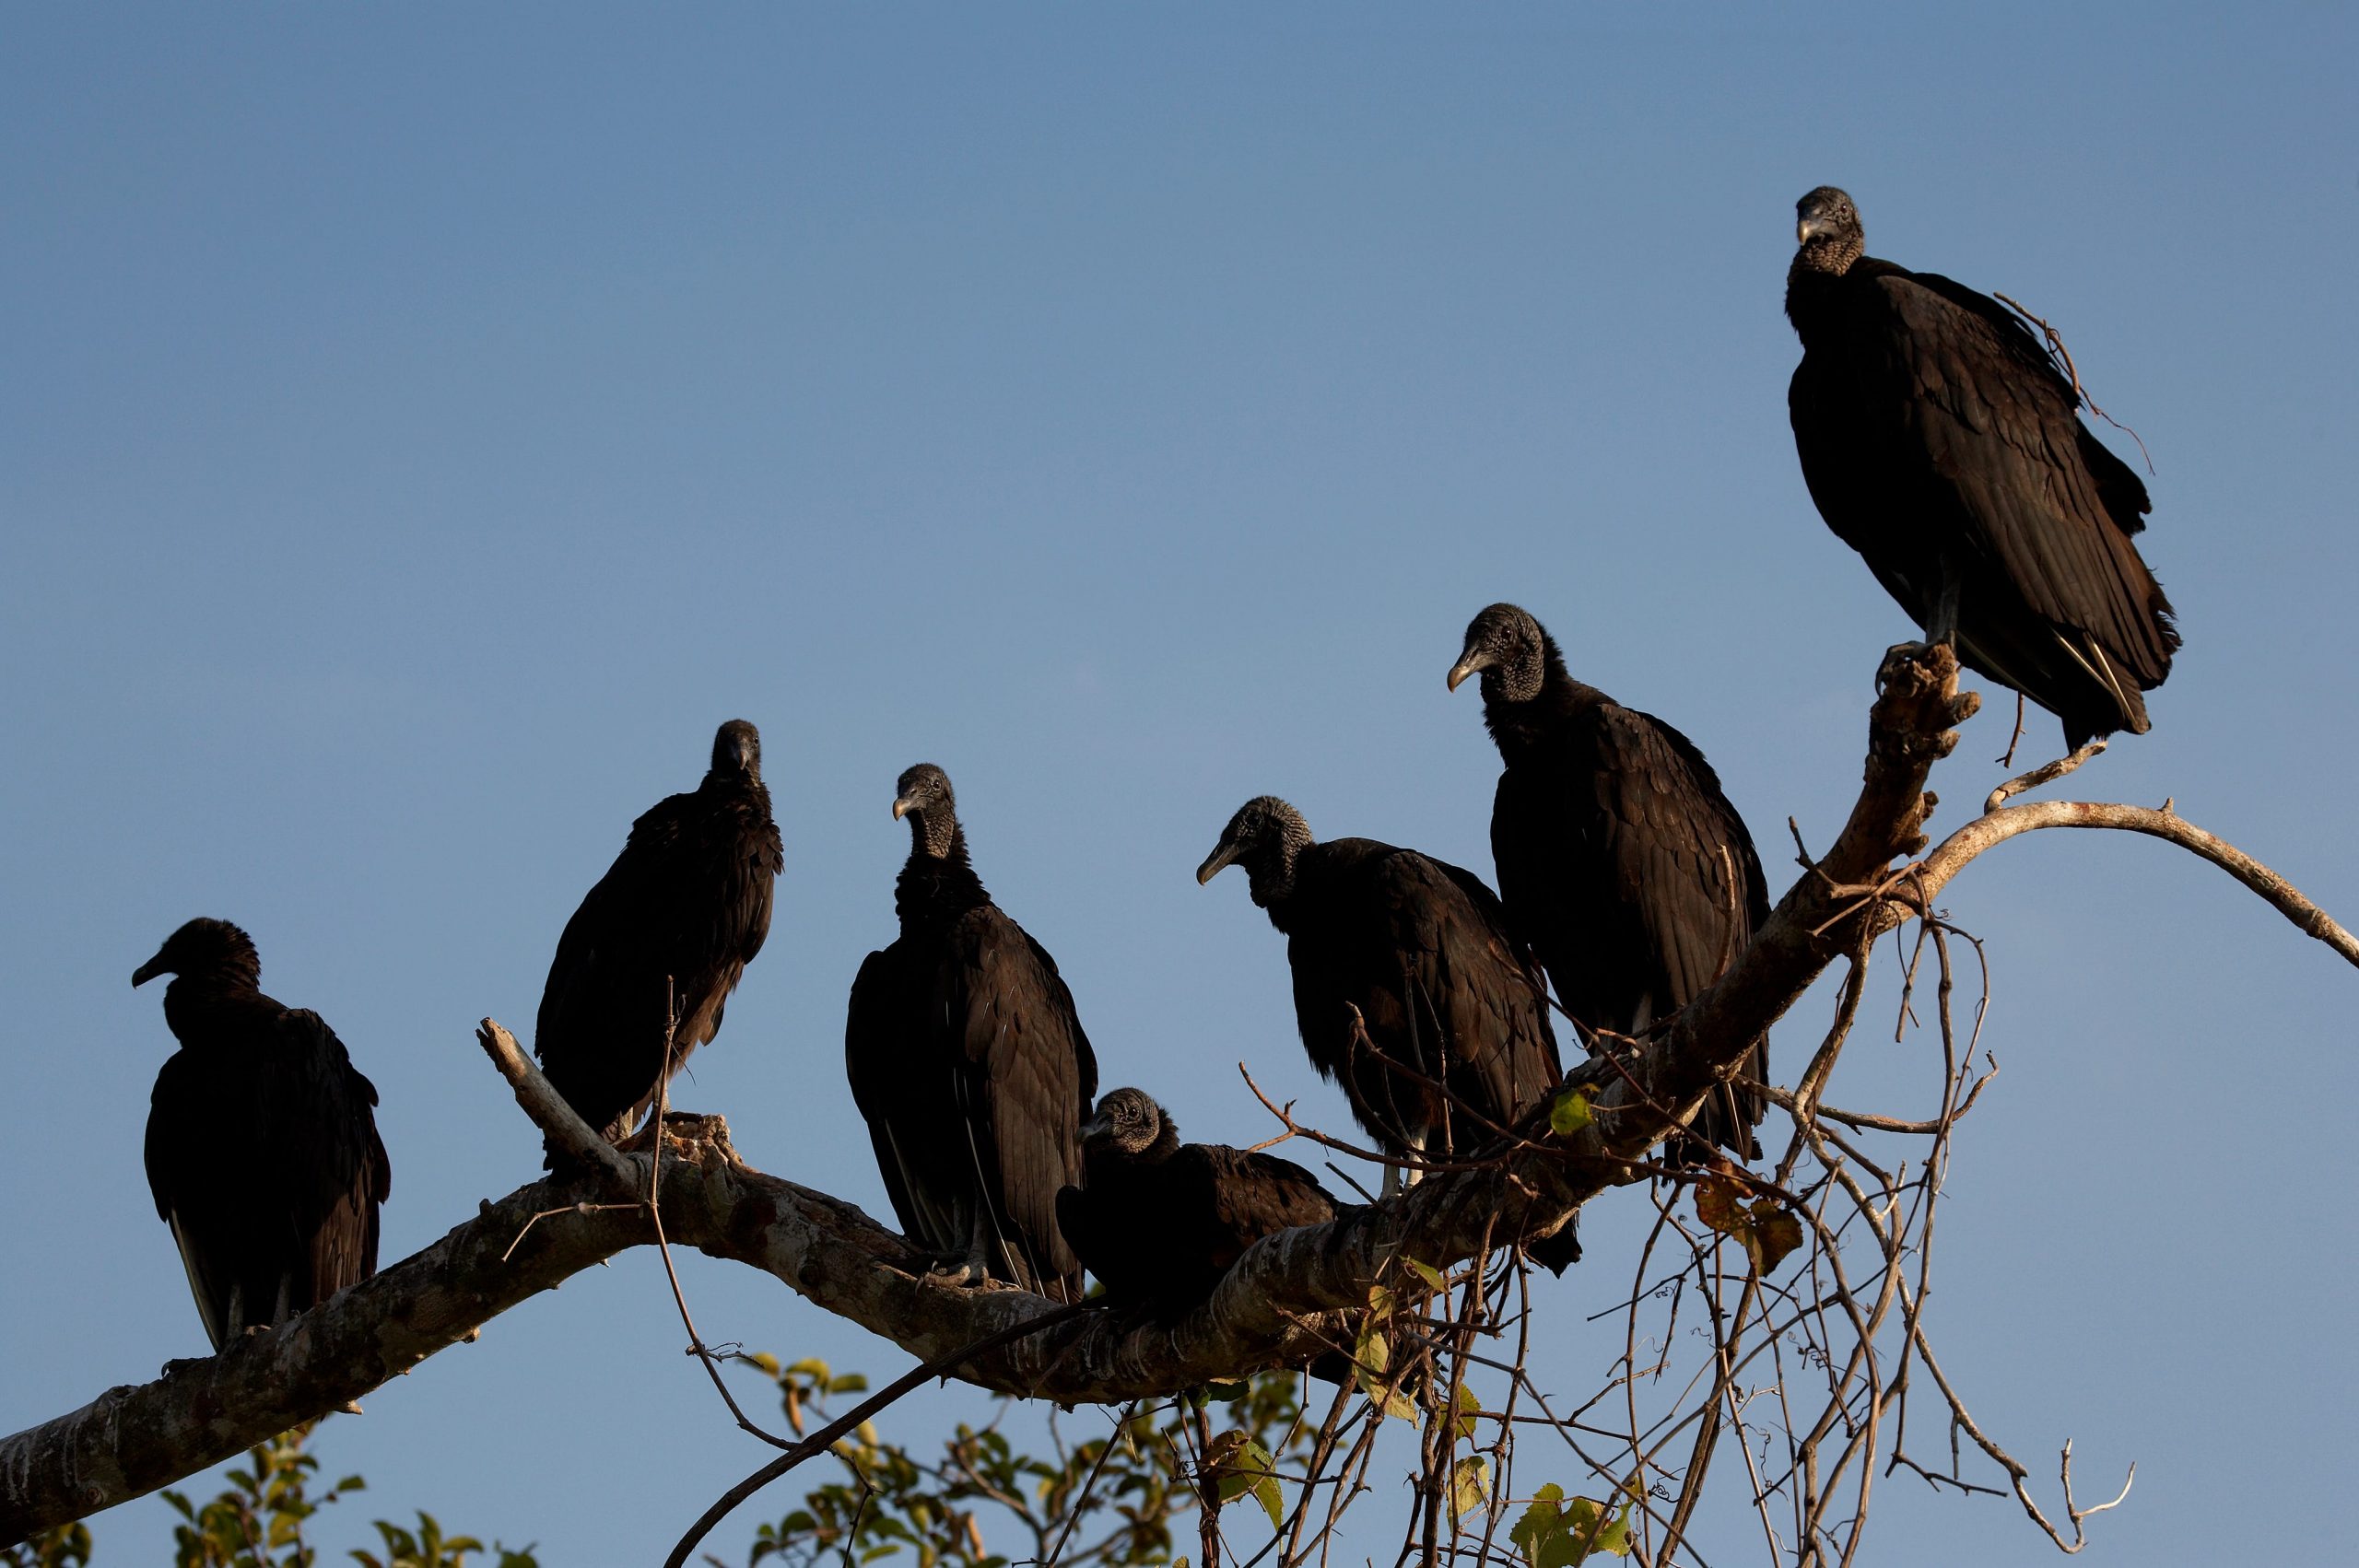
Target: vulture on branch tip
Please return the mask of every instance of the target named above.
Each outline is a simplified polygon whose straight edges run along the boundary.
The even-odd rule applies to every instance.
[[[146,1165],[159,1215],[171,1229],[209,1340],[217,1352],[252,1328],[275,1328],[376,1271],[380,1206],[390,1192],[390,1164],[374,1123],[375,1090],[318,1013],[286,1007],[258,989],[259,954],[246,932],[225,921],[199,918],[182,926],[132,977],[135,988],[163,973],[175,976],[163,995],[166,1022],[181,1046],[157,1075],[146,1139]]]
[[[667,987],[676,1019],[668,1071],[675,1071],[694,1048],[713,1039],[722,1024],[725,1002],[767,937],[783,851],[761,776],[759,734],[753,723],[733,719],[715,735],[710,769],[696,790],[667,797],[635,820],[625,847],[566,924],[550,968],[537,1018],[535,1049],[546,1076],[583,1120],[612,1141],[625,1137],[652,1104],[666,1075]],[[565,1170],[571,1162],[551,1144],[546,1164]]]
[[[1299,1036],[1315,1068],[1344,1087],[1356,1118],[1386,1154],[1446,1159],[1480,1151],[1548,1095],[1561,1077],[1557,1047],[1548,1018],[1544,981],[1526,949],[1511,934],[1497,898],[1473,874],[1420,853],[1360,837],[1316,843],[1300,813],[1283,800],[1264,795],[1240,808],[1196,873],[1201,884],[1233,862],[1246,867],[1252,900],[1286,936]],[[1529,1249],[1557,1272],[1579,1256],[1571,1223]],[[1388,1166],[1385,1190],[1396,1190],[1402,1177]]]
[[[2070,747],[2119,729],[2141,734],[2151,727],[2142,693],[2164,683],[2180,641],[2167,600],[2132,543],[2151,505],[2140,477],[2079,421],[2080,392],[2024,322],[1997,301],[1940,275],[1914,273],[1865,254],[1857,207],[1843,191],[1821,186],[1798,202],[1798,250],[1790,269],[1785,308],[1804,348],[1790,386],[1790,414],[1804,478],[1823,518],[1935,643],[1952,642],[1960,661],[2059,715]]]
[[[1175,1322],[1205,1300],[1245,1250],[1266,1235],[1334,1219],[1339,1207],[1309,1171],[1285,1159],[1223,1145],[1180,1144],[1175,1124],[1157,1103],[1138,1088],[1109,1091],[1082,1130],[1086,1182],[1058,1194],[1057,1213],[1065,1236],[1083,1265],[1103,1283],[1110,1303],[1145,1306],[1160,1322]]]
[[[1057,1193],[1083,1179],[1079,1131],[1097,1086],[1095,1056],[1052,957],[993,902],[972,869],[949,779],[939,766],[920,764],[900,775],[891,811],[910,825],[912,846],[895,889],[899,938],[864,961],[851,989],[846,1031],[846,1070],[856,1102],[869,1127],[880,1170],[905,1235],[960,1281],[986,1278],[1008,1281],[1061,1302],[1082,1299],[1081,1269],[1057,1225]]]
[[[1570,677],[1557,645],[1530,614],[1501,603],[1476,615],[1448,678],[1450,690],[1479,672],[1486,723],[1506,765],[1496,791],[1491,834],[1499,891],[1510,929],[1546,969],[1565,1010],[1581,1029],[1633,1036],[1677,1010],[1716,980],[1769,915],[1764,874],[1751,837],[1702,755],[1680,731]],[[1701,1106],[1689,1130],[1747,1159],[1759,1157],[1751,1131],[1764,1115],[1767,1057],[1765,1036],[1738,1070],[1748,1083],[1722,1082]]]

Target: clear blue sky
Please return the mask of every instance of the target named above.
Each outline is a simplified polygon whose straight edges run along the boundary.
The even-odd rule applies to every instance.
[[[2350,680],[2358,25],[2328,5],[2197,8],[1149,8],[14,7],[0,30],[0,924],[15,1198],[0,1225],[0,1430],[52,1416],[204,1343],[139,1164],[148,1083],[170,1046],[156,996],[124,981],[181,919],[216,913],[253,931],[274,994],[325,1014],[380,1086],[396,1177],[384,1243],[400,1257],[534,1173],[538,1143],[469,1038],[481,1014],[528,1027],[557,930],[646,804],[694,782],[717,720],[757,720],[789,856],[773,936],[679,1100],[726,1114],[755,1164],[886,1210],[840,1071],[842,1000],[860,957],[892,936],[893,778],[921,758],[952,773],[984,879],[1063,964],[1111,1082],[1151,1086],[1197,1138],[1265,1136],[1234,1062],[1340,1124],[1295,1044],[1281,941],[1235,884],[1189,876],[1240,800],[1284,792],[1320,831],[1403,841],[1485,872],[1493,754],[1473,697],[1441,682],[1472,612],[1511,596],[1553,627],[1579,673],[1684,727],[1709,755],[1778,868],[1789,813],[1823,847],[1855,787],[1871,671],[1908,626],[1809,505],[1782,406],[1796,346],[1778,310],[1797,194],[1831,181],[1859,198],[1875,252],[2021,298],[2061,325],[2097,398],[2141,431],[2158,468],[2147,553],[2180,609],[2188,646],[2154,720],[2081,777],[2085,793],[2177,806],[2359,917]],[[2044,1474],[2069,1434],[2092,1492],[2138,1460],[2132,1500],[2097,1523],[2092,1564],[2324,1561],[2348,1550],[2354,1369],[2348,1157],[2354,977],[2220,874],[2145,839],[2048,837],[2007,846],[1954,887],[1950,909],[1991,943],[2000,1077],[1959,1141],[1930,1325],[1982,1420]],[[525,1305],[326,1430],[329,1468],[369,1474],[372,1513],[422,1505],[565,1564],[641,1562],[758,1459],[683,1358],[654,1257],[640,1252]],[[694,1261],[686,1277],[709,1334],[889,1375],[907,1359],[750,1272]],[[1877,1561],[2035,1561],[2045,1550],[2007,1503],[1931,1498],[1903,1478],[1884,1484]],[[1583,1321],[1626,1281],[1636,1197],[1587,1216],[1592,1261],[1546,1291],[1552,1376],[1593,1380],[1620,1339]],[[1936,1069],[1863,1027],[1843,1095],[1919,1115]],[[1995,780],[2011,706],[1995,699],[1938,781],[1951,823]],[[166,1526],[152,1500],[97,1522],[105,1561],[159,1561]],[[894,1419],[910,1438],[988,1405],[955,1387]],[[1777,1038],[1783,1078],[1827,1013],[1817,994]],[[1703,1543],[1717,1562],[1761,1550],[1743,1515]]]

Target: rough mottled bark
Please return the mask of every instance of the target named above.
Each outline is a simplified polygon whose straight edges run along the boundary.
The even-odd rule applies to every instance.
[[[1833,959],[1906,919],[1981,848],[2027,828],[2075,823],[2160,833],[2226,866],[2309,931],[2359,963],[2359,943],[2264,868],[2162,813],[2099,821],[2138,808],[2037,805],[1992,810],[1952,837],[1921,868],[1888,877],[1891,860],[1923,850],[1927,776],[1978,699],[1955,693],[1955,662],[1939,650],[1890,657],[1880,675],[1862,790],[1843,832],[1717,983],[1615,1065],[1591,1061],[1574,1076],[1594,1091],[1593,1124],[1570,1139],[1535,1137],[1486,1168],[1431,1177],[1387,1202],[1265,1239],[1248,1253],[1204,1306],[1169,1329],[1090,1314],[969,1362],[960,1375],[984,1387],[1064,1402],[1121,1402],[1305,1357],[1342,1336],[1337,1313],[1364,1304],[1368,1284],[1401,1254],[1439,1267],[1471,1256],[1485,1243],[1551,1234],[1684,1118]],[[536,1181],[484,1210],[437,1243],[291,1323],[144,1386],[111,1388],[88,1407],[0,1442],[0,1543],[142,1494],[356,1398],[468,1335],[477,1325],[618,1251],[656,1239],[641,1194],[652,1153],[609,1151],[552,1094],[506,1034],[487,1024],[484,1043],[536,1123],[594,1163],[592,1174],[568,1185]],[[1058,1308],[1015,1289],[965,1289],[930,1279],[901,1240],[850,1204],[744,1166],[719,1117],[677,1119],[667,1128],[660,1197],[669,1240],[769,1271],[821,1306],[930,1361]]]

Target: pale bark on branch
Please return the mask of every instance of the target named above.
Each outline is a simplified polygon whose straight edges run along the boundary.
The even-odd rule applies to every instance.
[[[1304,1358],[1345,1337],[1342,1318],[1402,1255],[1443,1268],[1501,1240],[1550,1235],[1684,1120],[1833,960],[1909,916],[1979,850],[2024,830],[2069,823],[2159,833],[2227,867],[2306,929],[2359,963],[2351,937],[2258,863],[2173,817],[2083,821],[2072,813],[2136,813],[2139,808],[2036,804],[1994,811],[1954,835],[1921,865],[1889,873],[1895,858],[1920,853],[1932,801],[1922,786],[1978,699],[1955,692],[1955,661],[1937,649],[1889,657],[1880,674],[1861,793],[1834,847],[1803,874],[1719,982],[1637,1047],[1573,1074],[1594,1096],[1591,1125],[1567,1139],[1534,1131],[1485,1168],[1434,1176],[1390,1200],[1269,1238],[1249,1251],[1203,1308],[1168,1329],[1093,1312],[965,1363],[959,1375],[983,1387],[1067,1403],[1121,1403]],[[255,1335],[208,1360],[177,1363],[157,1382],[111,1389],[83,1409],[0,1441],[0,1544],[142,1494],[355,1398],[470,1334],[487,1320],[617,1252],[657,1239],[644,1204],[652,1150],[609,1150],[552,1092],[512,1040],[487,1022],[482,1042],[537,1126],[591,1166],[580,1178],[523,1186],[424,1249],[276,1331]],[[931,1276],[903,1241],[851,1204],[743,1165],[719,1117],[675,1119],[663,1133],[662,1221],[670,1242],[769,1271],[825,1310],[862,1325],[923,1361],[944,1357],[1058,1309],[1014,1288],[960,1288]]]
[[[2359,939],[2296,889],[2286,878],[2224,840],[2180,817],[2167,806],[2159,809],[2108,802],[2054,801],[1996,808],[1954,831],[1925,859],[1927,888],[1937,890],[1983,851],[2021,834],[2051,827],[2098,828],[2145,834],[2178,845],[2227,872],[2276,908],[2306,934],[2326,944],[2348,962],[2359,966]]]

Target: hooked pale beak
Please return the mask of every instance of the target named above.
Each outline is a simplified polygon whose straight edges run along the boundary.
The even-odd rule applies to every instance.
[[[1094,1115],[1081,1125],[1078,1130],[1079,1136],[1085,1140],[1109,1134],[1113,1130],[1110,1117],[1102,1112]]]
[[[1453,692],[1468,678],[1493,662],[1487,656],[1478,652],[1469,652],[1462,655],[1459,661],[1452,666],[1448,674],[1448,689]]]
[[[1233,844],[1223,842],[1202,863],[1195,873],[1199,886],[1207,883],[1213,877],[1238,859],[1240,848]]]
[[[891,813],[894,820],[898,821],[901,819],[909,813],[917,809],[916,802],[907,796],[895,798],[891,807]]]
[[[1834,232],[1835,225],[1831,219],[1816,214],[1808,214],[1799,217],[1797,223],[1797,242],[1806,244],[1813,239],[1821,235]]]
[[[134,972],[131,983],[135,989],[168,971],[163,954],[159,953]]]

